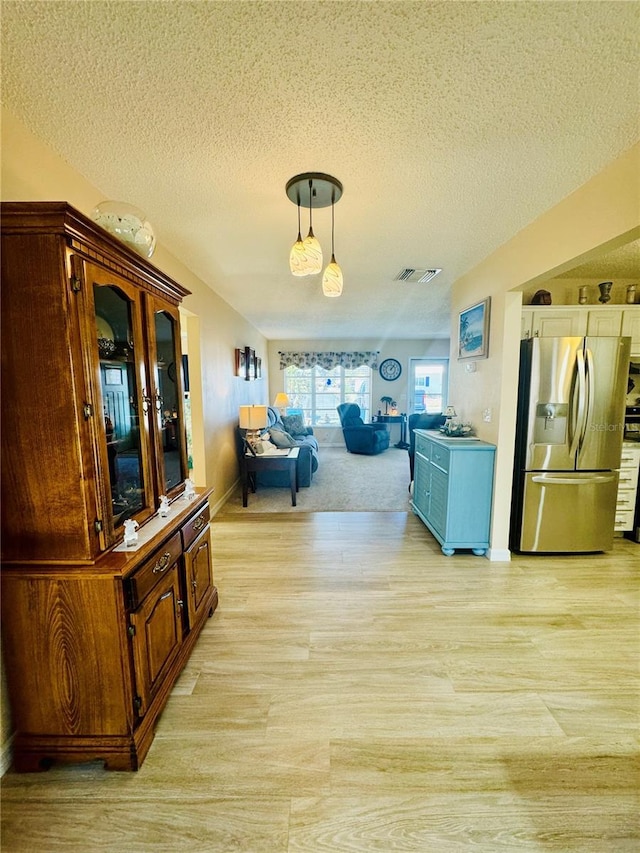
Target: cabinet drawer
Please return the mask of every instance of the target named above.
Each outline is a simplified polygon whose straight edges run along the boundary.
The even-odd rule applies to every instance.
[[[450,454],[448,449],[438,446],[440,445],[432,444],[431,463],[435,465],[443,471],[445,472],[449,472],[449,462]]]
[[[427,438],[415,432],[415,447],[416,453],[418,453],[428,460],[430,459],[432,444]]]
[[[620,468],[619,479],[619,489],[629,489],[633,490],[637,487],[639,473],[638,468]]]
[[[127,579],[129,598],[129,605],[133,608],[137,608],[144,599],[163,576],[175,563],[182,554],[182,544],[180,534],[178,531],[174,536],[165,543],[158,551]]]
[[[634,511],[633,509],[624,510],[616,509],[614,529],[616,531],[627,531],[633,529]]]
[[[210,510],[208,502],[200,512],[191,519],[181,528],[183,547],[185,550],[190,545],[208,524],[210,519]]]

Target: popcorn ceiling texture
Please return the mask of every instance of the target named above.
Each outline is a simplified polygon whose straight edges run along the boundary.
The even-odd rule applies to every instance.
[[[640,4],[621,2],[254,2],[21,2],[2,3],[2,93],[5,106],[105,194],[143,208],[163,245],[271,338],[368,336],[417,337],[448,335],[449,289],[453,281],[631,146],[639,137],[638,63]],[[346,279],[341,300],[322,298],[319,278],[292,279],[287,256],[297,233],[296,210],[285,196],[285,181],[300,171],[326,171],[344,182],[344,196],[336,208],[336,256]],[[405,267],[443,267],[443,272],[428,285],[406,285],[392,280]],[[330,258],[330,209],[314,214],[314,230]]]

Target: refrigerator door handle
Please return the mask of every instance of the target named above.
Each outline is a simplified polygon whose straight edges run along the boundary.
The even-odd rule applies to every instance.
[[[595,371],[592,351],[586,347],[585,352],[586,364],[585,362],[586,384],[586,406],[584,423],[580,439],[580,450],[585,439],[586,433],[592,422],[595,399]]]
[[[569,477],[557,476],[546,474],[536,475],[531,478],[534,483],[553,485],[579,485],[610,482],[617,479],[617,472],[609,474],[594,475],[590,477]]]
[[[575,458],[577,451],[585,433],[587,411],[586,407],[587,381],[584,355],[582,349],[579,349],[576,354],[577,404],[577,410],[573,427],[573,433],[569,454]]]

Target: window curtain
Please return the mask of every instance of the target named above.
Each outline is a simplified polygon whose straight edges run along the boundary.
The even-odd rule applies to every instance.
[[[330,370],[337,366],[341,366],[345,368],[356,368],[364,365],[377,370],[379,352],[375,351],[289,351],[287,352],[279,352],[280,358],[280,369],[284,371],[285,367],[294,366],[301,368],[307,368],[317,366]]]

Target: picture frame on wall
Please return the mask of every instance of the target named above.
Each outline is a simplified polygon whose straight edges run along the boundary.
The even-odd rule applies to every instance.
[[[256,359],[255,350],[249,347],[245,347],[246,357],[246,364],[247,370],[246,375],[246,379],[250,381],[256,379]]]
[[[476,360],[488,357],[490,307],[490,297],[489,297],[465,309],[459,314],[458,333],[458,360],[470,359]]]
[[[235,375],[242,379],[247,379],[246,354],[245,348],[236,348],[235,353]]]
[[[255,369],[256,379],[260,379],[262,376],[262,360],[260,357],[256,357],[255,364]]]

